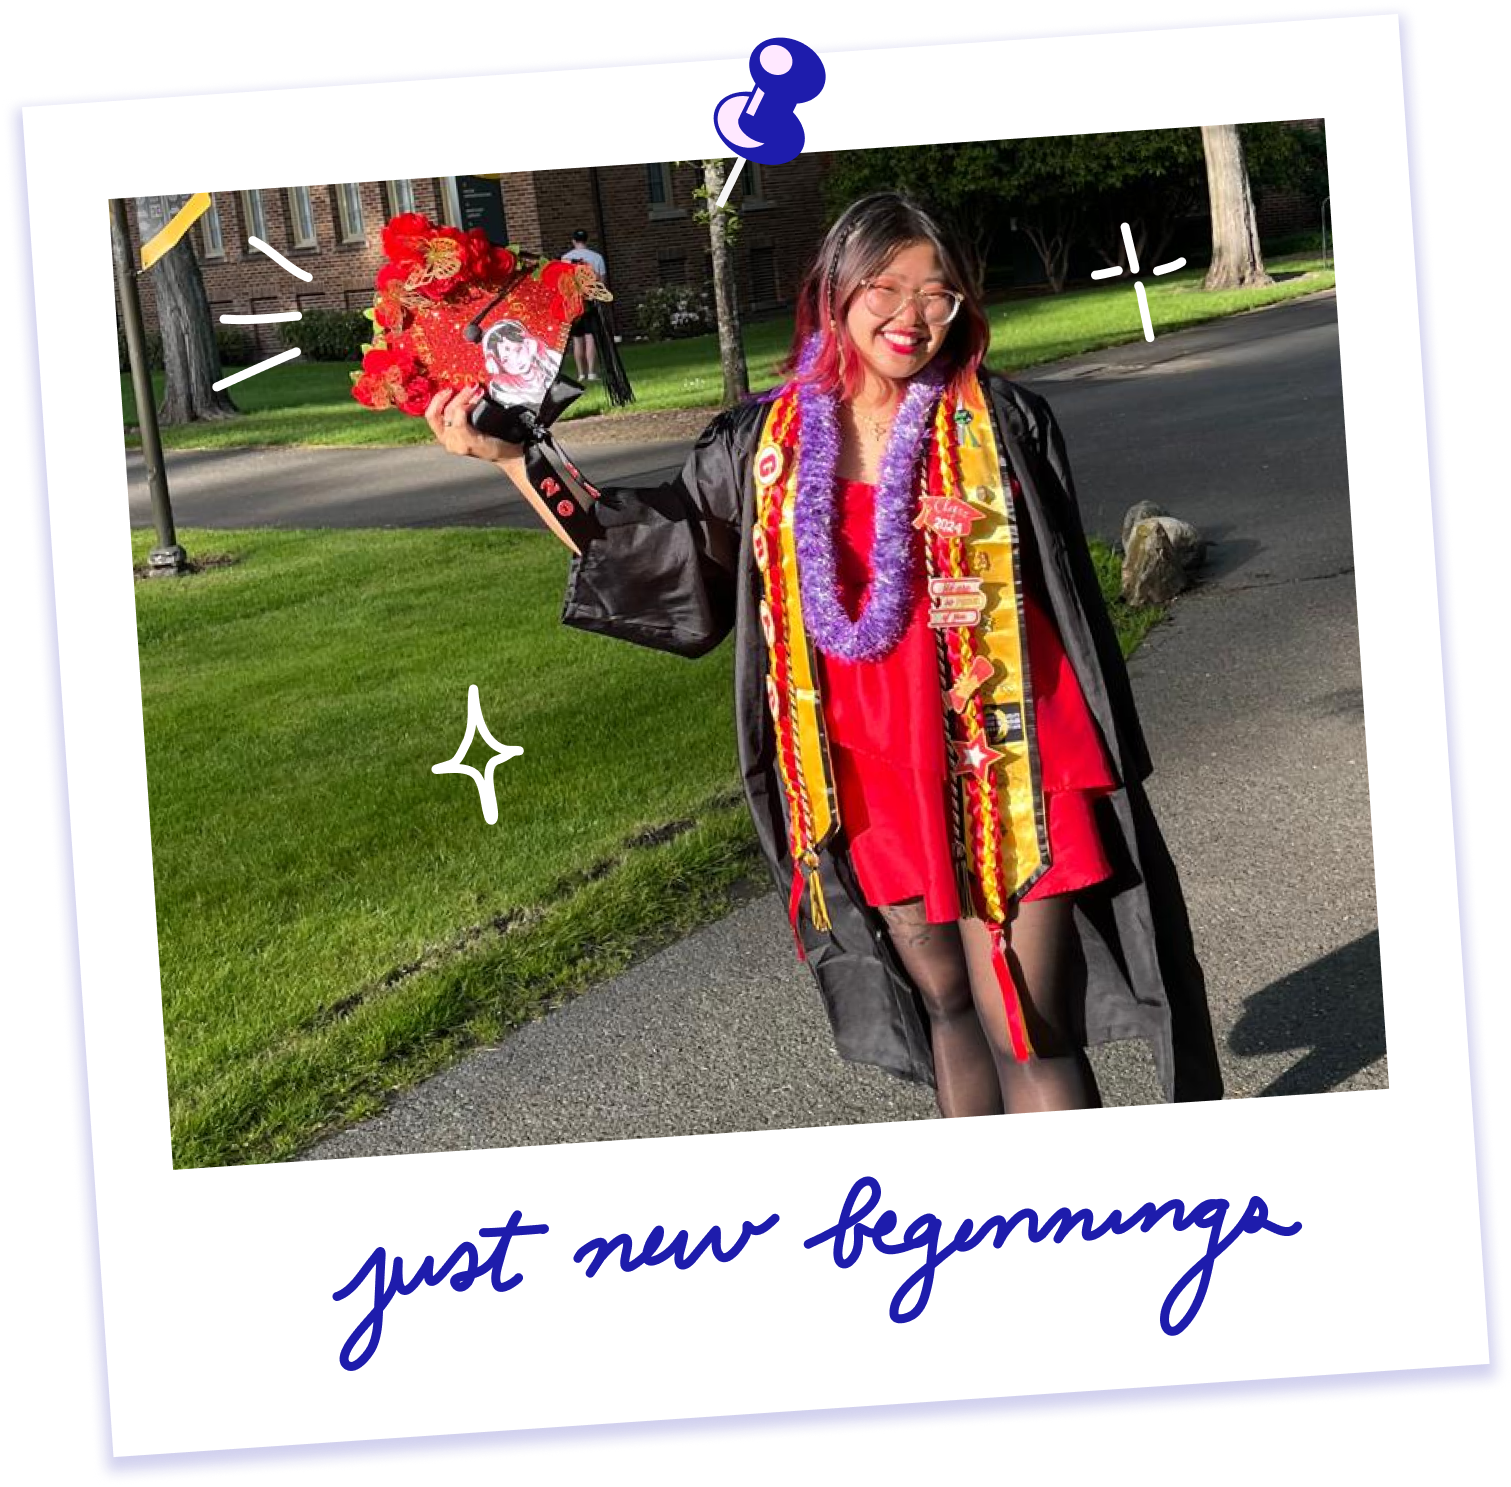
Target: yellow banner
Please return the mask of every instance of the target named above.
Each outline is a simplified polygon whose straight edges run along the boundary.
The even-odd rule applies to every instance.
[[[208,211],[212,203],[210,193],[200,192],[192,195],[182,208],[151,238],[141,246],[141,261],[143,270],[149,268],[175,246],[198,218]]]

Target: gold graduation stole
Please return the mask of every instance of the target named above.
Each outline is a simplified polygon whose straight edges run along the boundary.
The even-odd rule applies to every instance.
[[[1016,1057],[1027,1060],[1034,1053],[1006,956],[1005,923],[1012,898],[1032,885],[1050,865],[1046,818],[1040,779],[1022,600],[1020,545],[1010,488],[1004,487],[990,415],[978,380],[962,397],[946,390],[935,410],[932,436],[918,474],[920,506],[913,525],[923,530],[931,625],[939,637],[941,683],[954,770],[948,799],[962,911],[987,921]],[[825,737],[816,658],[803,624],[793,525],[800,432],[796,391],[789,385],[770,406],[753,466],[756,500],[753,552],[764,585],[759,617],[768,653],[767,694],[775,728],[777,765],[785,798],[794,875],[788,906],[795,937],[803,890],[808,889],[810,918],[820,931],[831,927],[818,876],[819,854],[840,826],[832,766]]]

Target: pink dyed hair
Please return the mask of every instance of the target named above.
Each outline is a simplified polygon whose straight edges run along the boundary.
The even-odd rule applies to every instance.
[[[856,201],[830,226],[798,294],[794,340],[784,370],[803,376],[825,391],[838,391],[847,401],[863,386],[864,370],[845,325],[846,315],[863,280],[879,272],[898,252],[915,243],[928,242],[938,256],[947,283],[965,297],[938,355],[957,391],[975,377],[989,347],[990,329],[980,298],[979,281],[971,258],[920,205],[899,193],[877,193]],[[810,337],[817,337],[817,353],[805,374],[799,368]]]

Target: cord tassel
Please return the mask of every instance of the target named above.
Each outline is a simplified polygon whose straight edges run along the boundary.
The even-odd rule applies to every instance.
[[[789,899],[789,920],[794,938],[798,960],[806,963],[806,953],[798,926],[801,900],[804,884],[802,868],[800,864],[794,863],[793,876]]]
[[[816,861],[809,869],[808,881],[810,900],[810,915],[815,928],[827,934],[832,928],[821,883],[820,871]]]
[[[992,951],[992,963],[1004,998],[1010,1039],[1015,1059],[1019,1062],[1026,1062],[1034,1056],[1034,1050],[1024,1021],[1021,1003],[1006,955],[1006,936],[1002,926],[995,922],[988,924]]]
[[[633,391],[620,357],[607,313],[599,301],[589,301],[587,313],[598,356],[601,381],[612,404],[622,406],[635,400]]]

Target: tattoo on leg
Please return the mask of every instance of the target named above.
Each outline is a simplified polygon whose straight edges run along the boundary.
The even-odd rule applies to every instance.
[[[937,927],[927,921],[922,900],[913,900],[898,904],[881,906],[879,911],[887,924],[889,934],[895,945],[902,947],[922,947],[933,943]]]

